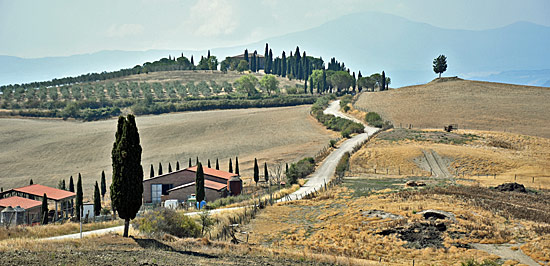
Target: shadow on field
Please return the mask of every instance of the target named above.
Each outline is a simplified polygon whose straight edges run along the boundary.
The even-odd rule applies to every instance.
[[[184,255],[187,255],[200,257],[212,259],[215,258],[219,258],[216,256],[204,253],[197,252],[191,251],[186,251],[178,250],[155,239],[144,239],[134,238],[132,235],[131,237],[141,248],[148,249],[158,249],[167,251],[174,252]]]

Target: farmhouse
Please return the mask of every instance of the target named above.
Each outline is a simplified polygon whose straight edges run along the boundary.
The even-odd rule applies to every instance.
[[[259,54],[256,55],[257,61],[258,70],[259,69],[264,69],[264,60],[265,60],[263,55]],[[238,55],[230,57],[231,58],[234,60],[236,60],[238,62],[241,60],[245,60],[245,55],[243,54],[239,54],[241,55]],[[249,60],[252,59],[252,53],[249,53]]]
[[[41,212],[41,202],[17,196],[13,196],[9,197],[0,199],[0,211],[2,211],[1,220],[2,224],[11,225],[16,225],[25,224],[29,225],[35,223],[39,223],[41,218],[40,216]]]
[[[182,202],[187,200],[191,195],[195,194],[195,182],[197,167],[193,166],[185,169],[176,171],[151,178],[143,181],[143,202],[157,204],[168,199],[175,199]],[[240,194],[242,186],[242,182],[237,174],[231,173],[210,168],[204,167],[203,169],[205,180],[205,191],[206,201],[213,201],[219,198],[231,195],[236,195]],[[229,187],[234,188],[229,190]]]
[[[36,201],[41,202],[45,193],[48,201],[52,201],[55,205],[55,215],[53,218],[54,222],[63,217],[67,218],[69,213],[72,213],[72,200],[75,198],[76,194],[72,192],[50,187],[45,186],[39,184],[35,184],[27,186],[11,189],[0,193],[0,198],[5,199],[10,197],[14,197],[23,198]]]

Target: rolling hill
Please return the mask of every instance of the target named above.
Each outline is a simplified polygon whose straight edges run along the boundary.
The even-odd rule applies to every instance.
[[[363,93],[354,106],[377,112],[385,119],[389,120],[396,126],[401,126],[405,127],[410,124],[416,128],[443,128],[445,124],[457,123],[461,129],[474,129],[511,132],[535,136],[550,138],[550,89],[546,88],[464,80],[456,78],[442,78],[423,85],[405,87],[395,90],[371,93]]]
[[[310,55],[321,56],[326,60],[332,57],[344,62],[354,71],[361,70],[363,75],[385,70],[392,79],[392,87],[426,83],[434,77],[431,67],[432,60],[441,53],[448,56],[449,67],[446,75],[458,75],[474,79],[542,86],[550,79],[545,75],[540,75],[539,70],[550,69],[550,54],[546,51],[550,44],[550,28],[526,22],[518,22],[504,27],[480,31],[445,29],[423,23],[414,22],[401,17],[385,14],[368,12],[344,16],[314,28],[239,46],[210,49],[220,60],[229,55],[240,54],[246,47],[250,51],[257,50],[262,54],[266,41],[273,49],[274,55],[280,55],[282,49],[289,50],[298,46]],[[178,55],[182,52],[187,56],[194,55],[196,60],[207,52],[201,51],[152,50],[135,52],[123,51],[104,51],[91,54],[49,58],[27,59],[0,56],[0,84],[17,83],[43,80],[91,72],[98,72],[130,67],[148,61],[171,55]],[[525,78],[525,71],[535,77]],[[498,76],[505,71],[506,77]]]

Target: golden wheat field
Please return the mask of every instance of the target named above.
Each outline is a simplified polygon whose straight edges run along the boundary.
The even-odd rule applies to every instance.
[[[356,103],[355,107],[377,112],[386,120],[390,120],[395,126],[407,127],[410,123],[415,128],[441,128],[445,125],[453,123],[458,124],[459,128],[511,132],[534,136],[550,137],[550,88],[524,86],[476,81],[463,80],[456,78],[442,78],[423,85],[411,86],[387,91],[371,93],[363,93]]]
[[[193,158],[193,165],[197,156],[204,165],[210,158],[213,168],[217,157],[220,161],[220,169],[227,170],[229,158],[238,156],[241,175],[250,176],[255,156],[261,164],[266,160],[269,166],[276,161],[291,162],[306,156],[313,156],[323,147],[327,145],[333,134],[322,127],[309,115],[309,106],[278,108],[226,110],[180,113],[138,117],[137,122],[143,150],[142,161],[145,177],[149,177],[150,163],[157,172],[159,162],[162,162],[164,173],[168,170],[169,161],[174,171],[178,160],[182,168],[187,167],[189,158]],[[0,119],[0,165],[2,169],[0,175],[1,185],[4,189],[27,185],[31,177],[35,183],[56,186],[59,180],[82,174],[85,198],[91,197],[94,182],[100,179],[101,170],[105,170],[109,186],[111,169],[111,152],[117,120],[113,119],[86,123],[71,121],[36,119]]]

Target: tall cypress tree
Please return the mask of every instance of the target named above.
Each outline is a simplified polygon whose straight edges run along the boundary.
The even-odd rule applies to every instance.
[[[62,188],[60,189],[64,190],[67,190],[66,185],[66,183],[64,179],[62,181]]]
[[[268,43],[266,43],[264,54],[264,70],[265,74],[269,74],[268,62],[269,60],[269,52]]]
[[[77,220],[80,221],[82,214],[81,215],[81,210],[83,203],[83,193],[82,186],[81,175],[79,172],[78,177],[76,191],[76,196],[75,200],[76,202],[75,206],[76,208]]]
[[[155,176],[154,172],[154,168],[152,164],[150,166],[150,178],[153,178]]]
[[[268,66],[267,64],[268,72],[268,73],[272,74],[273,72],[273,54],[271,49],[269,49],[268,58],[268,62],[267,60]]]
[[[101,195],[104,200],[104,197],[106,193],[106,182],[105,175],[104,171],[102,171],[101,182]]]
[[[201,163],[198,163],[197,167],[195,184],[196,190],[196,201],[199,202],[200,202],[205,199],[204,176],[203,168]]]
[[[42,224],[48,224],[48,208],[47,197],[46,193],[44,193],[42,201],[41,210],[41,216]]]
[[[197,155],[195,165],[198,165],[199,164],[199,160]]]
[[[385,73],[386,72],[382,71],[382,75],[381,86],[380,91],[381,91],[385,90],[386,86],[385,84],[386,82]]]
[[[231,173],[233,173],[233,170],[232,161],[230,157],[229,162],[229,167],[228,171]]]
[[[172,171],[171,163],[169,161],[168,172],[171,173]]]
[[[267,184],[268,181],[269,183],[269,174],[267,166],[267,164],[268,163],[264,162],[264,178]]]
[[[209,158],[207,161],[207,164],[208,168],[211,168],[211,163]]]
[[[163,173],[162,165],[160,161],[159,164],[158,171],[158,175],[162,175]]]
[[[193,69],[194,66],[194,61],[193,56],[192,54],[190,61],[190,62],[192,66]]]
[[[252,72],[256,72],[256,50],[252,55],[250,62],[250,69]]]
[[[361,92],[362,91],[362,87],[359,85],[359,81],[362,77],[361,71],[358,72],[357,81],[357,86],[358,92]]]
[[[248,63],[250,61],[249,58],[248,50],[246,49],[245,48],[244,55],[244,61],[245,59]]]
[[[254,164],[254,175],[253,177],[256,184],[256,187],[259,180],[259,169],[256,157],[255,159]]]
[[[189,160],[188,167],[192,167],[192,162],[190,157]]]
[[[140,139],[134,115],[130,114],[126,118],[119,116],[118,124],[112,151],[113,179],[111,186],[111,197],[114,208],[118,213],[119,217],[125,220],[124,232],[123,236],[128,238],[128,232],[130,220],[134,219],[142,204],[143,186],[143,169],[141,163],[142,148],[140,144]]]
[[[179,161],[177,161],[176,166],[176,171],[179,171],[180,169]]]
[[[210,50],[208,50],[207,54],[207,58],[210,58]]]
[[[282,77],[286,77],[287,69],[287,61],[285,53],[285,51],[282,52],[281,65],[281,75]]]
[[[30,179],[29,185],[33,185],[34,184],[33,179]]]
[[[95,216],[99,216],[100,215],[101,207],[101,203],[100,192],[99,187],[97,181],[95,182],[94,193],[94,214]]]
[[[219,162],[217,157],[216,162],[216,168],[214,169],[219,170]]]
[[[236,157],[235,168],[235,173],[238,175],[240,175],[239,171],[238,158],[239,157]]]

